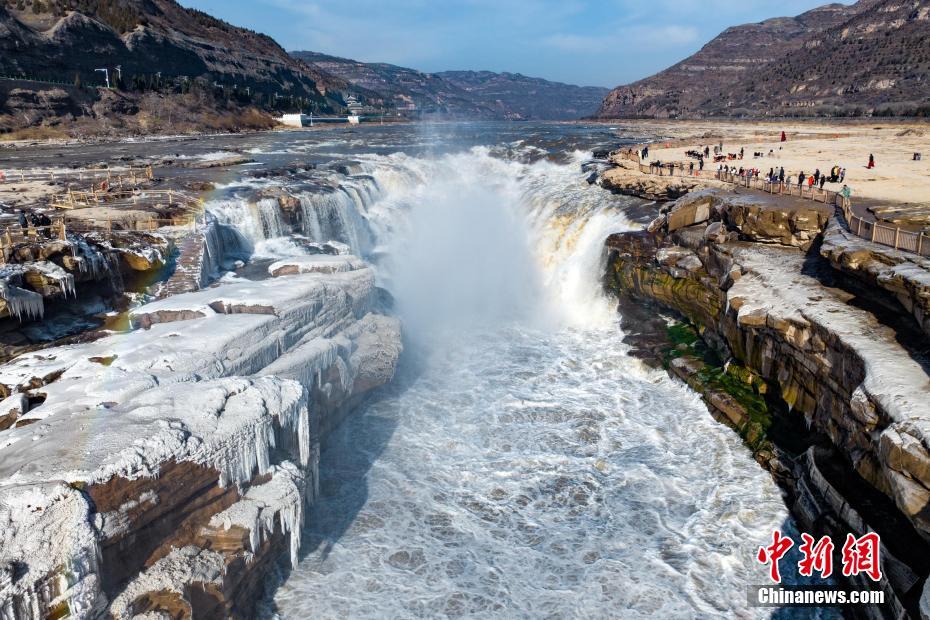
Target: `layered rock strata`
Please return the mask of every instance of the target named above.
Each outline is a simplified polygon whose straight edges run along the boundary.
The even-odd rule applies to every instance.
[[[837,219],[826,229],[820,251],[822,256],[830,261],[834,268],[857,278],[867,285],[885,290],[911,314],[924,332],[930,334],[930,259],[910,253],[866,241],[849,232]]]
[[[0,519],[0,599],[4,618],[50,617],[252,617],[270,565],[283,553],[296,563],[301,523],[318,486],[319,444],[322,434],[367,392],[391,379],[401,349],[399,321],[377,313],[378,293],[371,270],[351,256],[337,269],[329,256],[322,267],[256,282],[246,280],[165,299],[138,308],[131,317],[139,329],[81,345],[55,348],[23,356],[0,370],[0,382],[18,399],[2,410],[17,417],[12,429],[0,432]]]
[[[28,238],[12,247],[5,263],[0,269],[0,319],[8,317],[23,320],[43,317],[46,300],[62,299],[75,296],[79,286],[107,285],[111,288],[122,288],[123,278],[131,278],[136,275],[156,277],[166,265],[172,249],[172,240],[157,234],[137,232],[119,232],[104,238],[98,234],[80,235],[69,234],[66,239]]]
[[[843,290],[826,287],[811,273],[810,257],[796,249],[807,247],[827,220],[818,213],[792,213],[785,216],[754,218],[743,197],[714,196],[706,210],[701,206],[708,197],[697,195],[679,201],[645,231],[612,235],[608,240],[607,287],[626,296],[655,303],[684,315],[713,349],[771,387],[769,398],[776,398],[813,433],[825,437],[849,471],[846,479],[856,479],[886,503],[885,513],[901,515],[901,527],[889,529],[887,519],[872,514],[857,521],[849,513],[864,494],[858,493],[844,500],[846,508],[820,513],[812,509],[817,497],[823,506],[837,499],[822,482],[808,482],[814,491],[798,493],[798,502],[805,502],[812,519],[820,522],[830,513],[851,532],[871,528],[886,534],[889,541],[885,587],[896,605],[915,614],[921,586],[930,568],[911,558],[896,531],[913,531],[917,546],[930,542],[930,475],[930,380],[926,367],[898,342],[898,335],[871,313],[849,304],[854,296]],[[699,375],[701,368],[687,358],[675,361],[673,372],[686,378]],[[733,413],[731,426],[757,431],[736,407],[716,406],[720,411]],[[811,480],[798,467],[794,465],[797,480]]]

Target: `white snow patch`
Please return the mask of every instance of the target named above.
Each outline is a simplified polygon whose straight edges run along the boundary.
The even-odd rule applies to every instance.
[[[328,274],[355,271],[367,268],[367,264],[356,256],[348,255],[334,255],[320,254],[290,258],[272,263],[268,268],[268,273],[274,277],[282,273],[311,273]]]
[[[750,315],[770,315],[802,326],[817,324],[833,334],[862,359],[866,370],[862,388],[872,401],[879,404],[895,422],[909,421],[922,429],[925,437],[930,438],[930,381],[925,371],[896,340],[894,331],[879,323],[869,312],[852,307],[843,299],[836,298],[815,279],[802,273],[803,256],[790,250],[754,247],[750,250],[736,249],[733,255],[747,273],[728,290],[728,302],[739,298],[743,303],[739,310],[739,317]]]
[[[173,592],[184,598],[184,586],[196,584],[202,586],[208,584],[222,585],[225,567],[223,556],[219,553],[192,546],[187,547],[176,549],[144,571],[127,585],[114,600],[110,607],[109,612],[115,619],[126,620],[136,617],[132,609],[133,602],[139,597],[149,592],[162,591]]]

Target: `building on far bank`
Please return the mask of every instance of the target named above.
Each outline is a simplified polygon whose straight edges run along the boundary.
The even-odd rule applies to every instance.
[[[350,95],[345,98],[347,108],[348,106],[350,116],[358,116],[365,110],[366,106],[357,100],[356,96]]]

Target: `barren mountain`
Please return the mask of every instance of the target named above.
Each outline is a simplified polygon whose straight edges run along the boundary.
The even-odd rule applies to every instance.
[[[930,105],[930,0],[861,0],[852,5],[830,4],[794,17],[779,18],[728,28],[694,55],[653,76],[612,90],[596,115],[602,118],[798,115],[802,114],[845,115],[885,109],[892,103],[900,113],[919,113],[920,107]]]
[[[487,71],[450,71],[431,74],[383,63],[368,63],[311,52],[299,51],[292,55],[329,73],[340,77],[357,86],[381,93],[399,109],[418,114],[441,114],[454,117],[483,118],[563,120],[580,118],[592,114],[608,91],[598,87],[579,87],[511,73],[498,73]]]
[[[448,71],[436,74],[467,92],[470,98],[504,114],[519,118],[557,120],[569,120],[578,119],[592,114],[609,91],[604,87],[582,87],[511,73],[498,73],[487,71]]]
[[[5,7],[0,6],[0,50],[0,71],[9,74],[22,74],[71,80],[77,72],[91,81],[95,80],[94,69],[121,64],[123,76],[161,73],[163,77],[205,77],[230,86],[234,84],[285,94],[314,97],[346,87],[345,82],[293,59],[269,36],[236,27],[196,10],[184,8],[172,0],[25,0],[5,0]]]

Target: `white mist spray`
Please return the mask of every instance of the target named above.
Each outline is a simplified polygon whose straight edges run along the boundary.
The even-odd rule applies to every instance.
[[[495,183],[492,179],[453,173],[450,177],[428,183],[412,198],[409,216],[391,251],[393,276],[391,286],[401,314],[408,326],[408,334],[436,335],[446,330],[456,331],[514,320],[527,320],[539,305],[540,293],[538,273],[528,241],[526,227],[517,209],[515,188]]]
[[[612,232],[629,229],[630,223],[618,208],[610,208],[611,197],[602,190],[585,184],[575,164],[559,165],[544,161],[527,164],[495,158],[484,147],[428,160],[414,158],[392,159],[390,164],[416,170],[416,183],[397,193],[391,191],[381,210],[392,219],[386,274],[409,334],[417,335],[509,323],[552,328],[562,325],[585,329],[604,327],[616,319],[613,306],[601,292],[600,275],[603,271],[604,239]]]

